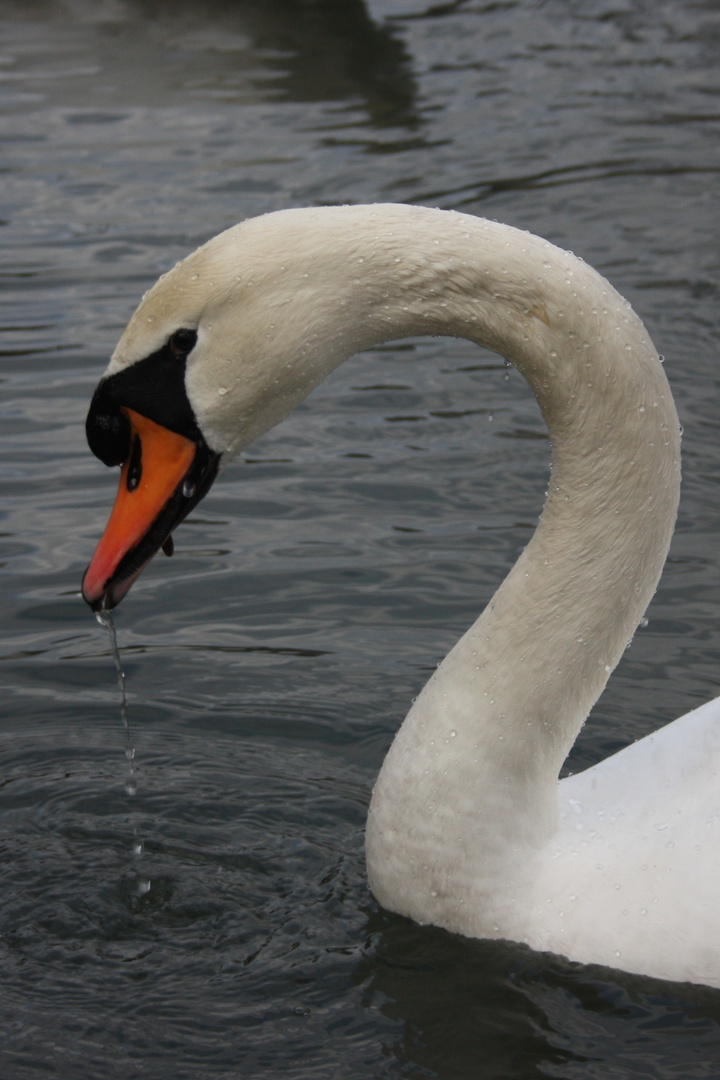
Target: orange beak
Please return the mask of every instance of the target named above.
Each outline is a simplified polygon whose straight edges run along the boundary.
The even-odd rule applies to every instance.
[[[122,467],[118,492],[110,518],[83,579],[82,595],[93,609],[115,606],[127,592],[146,564],[160,547],[167,544],[173,528],[195,503],[194,490],[183,492],[183,484],[195,461],[198,448],[192,440],[173,432],[130,409],[124,408],[131,429],[130,452]],[[179,500],[184,504],[180,509],[176,504]]]

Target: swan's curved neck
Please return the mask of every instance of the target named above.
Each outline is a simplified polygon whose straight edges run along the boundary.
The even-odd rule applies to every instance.
[[[345,270],[332,272],[333,290],[324,300],[342,329],[319,355],[337,357],[385,340],[421,333],[462,336],[500,353],[517,366],[532,387],[550,431],[553,461],[548,497],[535,535],[482,615],[452,650],[418,698],[389,752],[375,789],[368,826],[368,863],[372,887],[380,902],[422,920],[442,921],[443,894],[462,896],[462,865],[475,882],[482,866],[489,896],[500,896],[493,871],[507,884],[509,856],[516,860],[548,838],[555,826],[557,774],[586,716],[619,659],[651,599],[667,553],[676,513],[679,488],[679,424],[664,371],[647,333],[629,306],[603,278],[575,257],[536,238],[490,222],[414,208],[408,212],[359,215],[351,209],[337,214],[328,243]],[[315,332],[322,343],[323,323]]]
[[[197,420],[211,447],[228,456],[279,421],[340,362],[359,350],[393,339],[425,333],[462,336],[505,355],[526,377],[539,403],[552,441],[552,470],[547,500],[535,535],[482,615],[452,650],[414,704],[387,757],[373,795],[366,840],[371,887],[380,901],[419,920],[449,925],[444,897],[469,897],[479,878],[487,883],[486,896],[502,904],[505,885],[516,886],[520,864],[551,835],[555,824],[557,771],[649,603],[666,557],[677,508],[679,485],[679,424],[663,369],[643,325],[609,284],[580,260],[529,234],[469,216],[417,207],[377,206],[282,212],[246,222],[204,246],[150,293],[132,321],[110,366],[121,367],[147,346],[147,323],[156,317],[158,342],[171,330],[162,306],[169,295],[180,295],[186,312],[199,306],[198,345],[187,365],[186,386]],[[243,355],[235,366],[211,341],[242,341]],[[215,326],[206,351],[204,321]]]
[[[574,256],[530,234],[468,216],[413,207],[349,207],[318,219],[318,255],[313,276],[331,285],[318,299],[317,353],[323,376],[347,355],[383,341],[423,333],[462,336],[503,355],[522,372],[535,394],[550,432],[553,458],[548,496],[538,528],[522,556],[481,617],[446,660],[425,693],[449,683],[466,685],[467,723],[479,716],[486,731],[522,723],[525,743],[537,740],[537,767],[557,773],[583,721],[619,659],[654,592],[672,536],[679,494],[679,423],[665,373],[647,332],[629,305],[598,273]],[[465,675],[450,672],[460,662]]]

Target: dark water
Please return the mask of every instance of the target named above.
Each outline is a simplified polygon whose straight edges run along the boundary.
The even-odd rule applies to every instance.
[[[131,310],[157,274],[210,235],[246,216],[287,206],[384,199],[455,207],[532,229],[584,256],[633,301],[664,355],[685,429],[684,496],[672,556],[648,618],[581,737],[570,767],[583,767],[720,691],[720,399],[717,327],[720,15],[716,0],[531,0],[434,4],[422,0],[201,2],[1,0],[0,19],[2,310],[2,611],[0,731],[0,1075],[6,1080],[431,1077],[450,1078],[691,1078],[720,1076],[720,994],[587,968],[508,944],[469,942],[383,913],[366,888],[361,841],[370,788],[390,738],[431,669],[479,611],[531,533],[541,504],[549,454],[539,415],[518,375],[466,343],[426,340],[375,351],[346,364],[298,412],[235,464],[176,536],[177,556],[155,561],[120,609],[117,629],[127,671],[135,795],[127,794],[130,767],[109,640],[79,599],[79,579],[107,515],[117,479],[86,451],[82,426],[90,393]]]

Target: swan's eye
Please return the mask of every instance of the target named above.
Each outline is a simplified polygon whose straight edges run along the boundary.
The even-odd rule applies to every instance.
[[[177,359],[185,359],[194,347],[197,341],[197,331],[190,329],[179,329],[172,334],[168,343],[170,350]]]

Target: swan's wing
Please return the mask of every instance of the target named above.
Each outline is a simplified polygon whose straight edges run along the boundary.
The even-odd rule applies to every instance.
[[[720,810],[720,697],[705,704],[583,772],[561,781],[559,788],[561,817],[569,821],[581,811],[599,821],[614,816],[633,820],[638,826],[645,825],[659,830],[684,816],[701,812],[714,817]]]
[[[582,773],[562,780],[558,786],[560,828],[545,852],[537,879],[536,917],[545,930],[532,944],[583,959],[673,979],[720,983],[720,698],[708,703]]]

